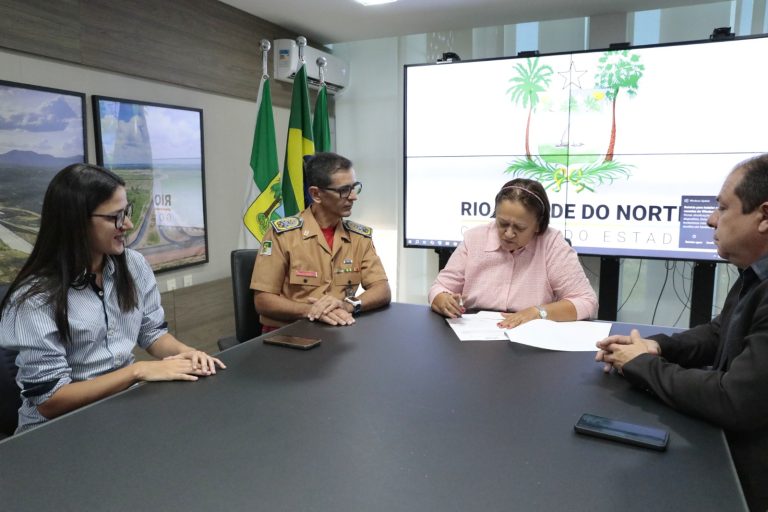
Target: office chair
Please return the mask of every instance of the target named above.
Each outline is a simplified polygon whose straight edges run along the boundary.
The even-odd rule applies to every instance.
[[[17,353],[0,347],[0,439],[11,436],[14,432],[17,426],[18,418],[18,410],[21,405],[21,401],[20,390],[16,383],[17,368],[15,362]]]
[[[231,251],[231,271],[233,294],[235,325],[236,332],[234,337],[223,338],[218,341],[219,350],[223,350],[261,335],[261,325],[259,321],[259,316],[254,307],[253,292],[250,288],[250,282],[256,257],[258,253],[258,249],[240,249]]]
[[[18,370],[15,363],[17,353],[0,347],[0,439],[11,436],[14,432],[17,426],[18,418],[18,410],[21,404],[20,390],[17,385],[15,379]],[[0,285],[0,301],[4,296],[8,287],[5,285]]]

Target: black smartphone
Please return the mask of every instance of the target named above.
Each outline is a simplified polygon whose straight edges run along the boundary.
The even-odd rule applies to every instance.
[[[311,338],[288,335],[276,334],[267,337],[263,339],[264,343],[305,350],[310,349],[320,344],[322,340],[318,338]]]
[[[583,414],[574,427],[577,433],[603,438],[661,451],[666,450],[669,438],[669,432],[659,429],[590,414]]]

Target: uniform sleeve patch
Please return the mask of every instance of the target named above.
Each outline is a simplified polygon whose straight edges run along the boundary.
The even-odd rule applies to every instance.
[[[343,222],[345,227],[350,231],[359,234],[368,238],[372,238],[372,228],[349,220],[344,220]]]
[[[273,230],[277,233],[281,233],[302,227],[303,223],[303,219],[296,216],[287,217],[272,221]]]
[[[259,254],[263,256],[270,256],[272,253],[272,243],[274,243],[270,240],[265,240],[262,244],[261,250]]]

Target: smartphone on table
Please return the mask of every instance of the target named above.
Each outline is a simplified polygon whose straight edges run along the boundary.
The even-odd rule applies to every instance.
[[[268,336],[263,339],[263,343],[282,346],[304,350],[310,349],[320,344],[322,340],[318,338],[312,338],[289,335],[275,334],[274,335]]]
[[[578,433],[602,438],[661,451],[666,450],[669,439],[669,432],[660,429],[590,414],[583,414],[574,426],[574,430]]]

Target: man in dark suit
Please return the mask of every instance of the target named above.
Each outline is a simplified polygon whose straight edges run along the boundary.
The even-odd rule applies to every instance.
[[[615,368],[633,384],[656,394],[661,400],[683,412],[703,418],[724,429],[743,490],[751,510],[768,510],[768,153],[741,163],[728,175],[717,198],[718,206],[708,219],[708,224],[715,229],[714,238],[720,256],[739,268],[740,276],[728,294],[721,313],[710,322],[671,336],[656,335],[644,340],[636,330],[629,336],[611,336],[599,342],[596,360],[604,362],[606,371]]]

